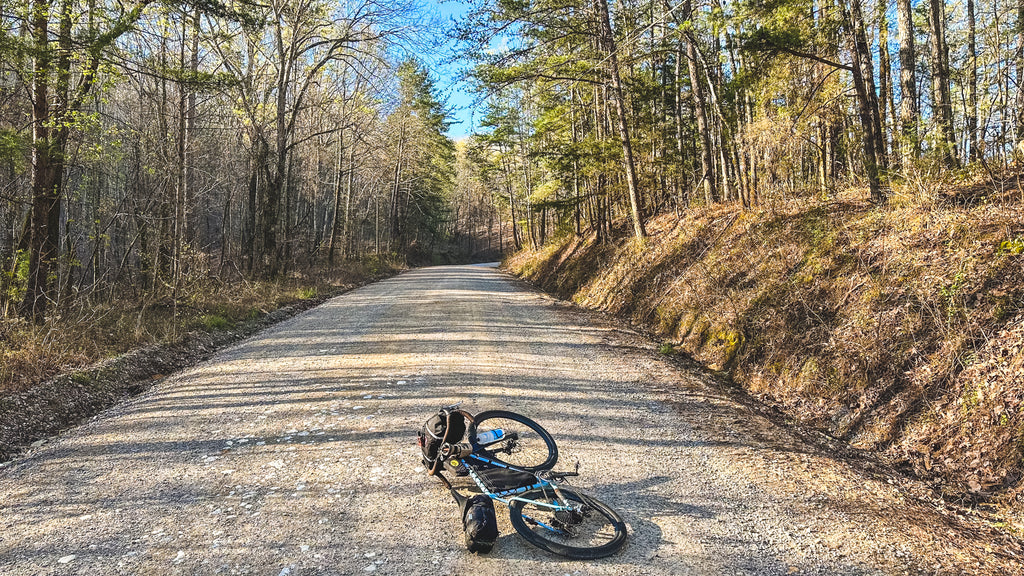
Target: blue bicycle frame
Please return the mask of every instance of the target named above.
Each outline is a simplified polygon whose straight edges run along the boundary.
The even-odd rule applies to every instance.
[[[575,510],[575,507],[558,503],[559,500],[565,500],[560,497],[558,485],[549,479],[542,478],[537,474],[474,453],[458,461],[467,468],[470,477],[485,495],[509,507],[512,501],[520,501],[556,511],[566,511]],[[537,481],[536,483],[502,491],[491,491],[484,480],[480,476],[473,460],[482,463],[492,468],[499,468],[515,472],[532,475]],[[548,502],[524,498],[517,496],[537,489],[547,491],[549,488],[557,497]],[[566,535],[565,531],[549,525],[525,514],[523,516],[538,525],[556,534]]]

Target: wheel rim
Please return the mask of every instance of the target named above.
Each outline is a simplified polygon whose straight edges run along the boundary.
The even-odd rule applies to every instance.
[[[608,516],[600,505],[592,505],[577,494],[564,490],[563,494],[575,510],[570,511],[564,510],[560,511],[532,502],[515,502],[516,515],[521,515],[522,526],[517,526],[517,530],[527,529],[530,534],[522,534],[535,544],[552,552],[569,556],[597,557],[610,554],[617,550],[624,539],[623,528],[619,520]],[[534,500],[554,503],[553,498],[543,498],[540,493],[529,496]],[[517,517],[513,524],[520,524]]]
[[[502,430],[504,434],[503,439],[494,444],[489,445],[482,451],[481,455],[518,467],[527,469],[542,466],[551,458],[551,451],[545,439],[537,431],[518,421],[502,417],[493,417],[478,423],[476,430],[478,436],[496,430]]]

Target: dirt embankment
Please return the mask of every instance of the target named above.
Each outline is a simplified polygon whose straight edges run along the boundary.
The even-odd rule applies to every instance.
[[[962,196],[940,202],[875,207],[856,201],[808,202],[743,211],[734,206],[657,217],[650,225],[650,237],[641,243],[626,236],[600,244],[593,236],[567,239],[512,257],[506,266],[518,275],[583,306],[619,315],[663,338],[662,352],[689,354],[800,421],[822,428],[860,448],[882,455],[931,482],[948,496],[972,501],[999,500],[1016,508],[1019,521],[1024,504],[1024,208],[1018,200]]]

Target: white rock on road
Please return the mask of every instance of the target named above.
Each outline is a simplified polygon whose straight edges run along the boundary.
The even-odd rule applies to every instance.
[[[719,575],[1004,573],[1006,546],[958,536],[976,529],[909,500],[898,490],[814,450],[740,406],[704,376],[683,371],[656,355],[652,344],[606,320],[555,303],[489,267],[462,266],[419,269],[352,292],[280,324],[164,381],[152,390],[49,442],[0,470],[0,575],[48,574],[366,574],[670,574]],[[558,440],[563,465],[581,464],[579,483],[621,512],[629,527],[629,540],[619,555],[581,563],[551,556],[516,535],[499,505],[500,538],[491,554],[479,557],[465,551],[457,509],[441,484],[424,475],[415,441],[417,430],[438,406],[459,401],[470,411],[503,408],[523,413],[542,423]]]

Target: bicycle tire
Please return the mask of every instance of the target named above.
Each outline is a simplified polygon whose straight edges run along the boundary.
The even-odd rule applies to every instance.
[[[562,529],[562,524],[551,510],[523,500],[513,500],[509,506],[510,521],[517,532],[533,545],[552,553],[574,559],[589,560],[606,557],[616,553],[625,543],[627,531],[624,521],[615,510],[591,496],[584,495],[572,489],[560,488],[559,490],[565,498],[584,505],[589,512],[568,529],[580,532],[571,535],[567,532],[554,532]],[[525,500],[553,501],[553,491],[535,490],[521,496]],[[542,521],[547,527],[537,523]]]
[[[514,467],[529,472],[535,472],[551,469],[557,461],[558,451],[553,437],[541,426],[531,419],[518,413],[502,410],[491,410],[477,414],[468,429],[468,438],[475,453],[505,465]],[[513,440],[498,442],[501,446],[496,450],[491,446],[481,447],[477,442],[477,435],[495,429],[518,432],[518,437]],[[529,431],[523,430],[524,425]]]

